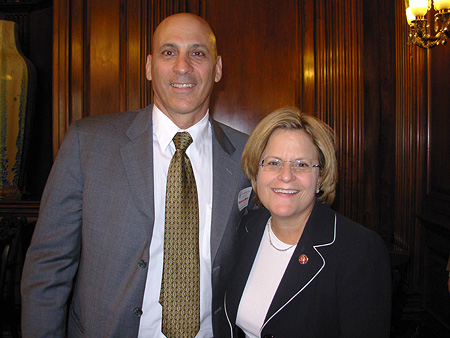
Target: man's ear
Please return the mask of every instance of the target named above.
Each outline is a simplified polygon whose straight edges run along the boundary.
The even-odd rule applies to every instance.
[[[222,59],[220,55],[218,55],[216,61],[216,66],[215,81],[216,83],[219,82],[222,76]]]
[[[150,53],[147,57],[146,64],[146,76],[147,80],[151,81],[152,79],[151,69],[152,57]]]

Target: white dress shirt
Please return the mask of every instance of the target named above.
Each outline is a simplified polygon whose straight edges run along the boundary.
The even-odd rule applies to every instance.
[[[178,127],[163,113],[154,104],[153,109],[153,156],[155,219],[150,247],[150,260],[145,289],[138,338],[160,338],[165,337],[161,332],[162,308],[159,302],[163,263],[164,230],[165,220],[165,200],[167,176],[169,165],[175,151],[175,147],[172,139],[178,131],[188,131],[194,141],[188,148],[186,152],[192,164],[197,186],[199,209],[199,236],[200,258],[200,330],[196,338],[209,338],[213,336],[212,325],[212,303],[211,264],[210,237],[211,227],[213,174],[212,167],[212,129],[210,125],[208,112],[201,121],[186,130],[182,130]]]

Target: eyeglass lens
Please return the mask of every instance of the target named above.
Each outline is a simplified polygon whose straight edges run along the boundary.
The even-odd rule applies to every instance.
[[[266,170],[276,171],[280,171],[284,168],[286,163],[289,163],[292,170],[296,172],[308,172],[312,171],[316,167],[320,166],[317,164],[313,164],[313,160],[309,159],[299,159],[291,161],[285,161],[275,157],[268,157],[261,161],[260,165]]]

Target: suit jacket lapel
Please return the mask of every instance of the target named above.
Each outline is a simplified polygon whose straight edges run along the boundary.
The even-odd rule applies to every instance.
[[[237,160],[232,157],[236,149],[225,134],[220,126],[215,120],[211,119],[211,123],[213,128],[212,150],[213,154],[213,192],[212,213],[211,236],[211,260],[214,261],[226,227],[232,209],[233,203],[237,203],[238,197],[236,192],[239,182],[235,177],[239,177],[241,169],[240,164],[240,158]]]
[[[285,273],[275,294],[272,302],[269,308],[264,325],[284,307],[289,302],[300,294],[319,275],[325,265],[325,261],[320,252],[320,247],[330,245],[334,242],[335,230],[335,214],[328,208],[319,201],[316,201],[315,205],[300,240],[286,269]],[[301,264],[299,260],[301,255],[305,255],[308,259],[307,264]]]
[[[141,213],[149,218],[149,224],[153,225],[154,215],[153,184],[153,141],[152,118],[152,111],[153,105],[150,105],[138,113],[126,133],[130,141],[121,148],[121,154],[126,173],[132,192],[133,198],[138,209]],[[152,226],[145,229],[151,232]],[[152,234],[148,233],[149,237]]]

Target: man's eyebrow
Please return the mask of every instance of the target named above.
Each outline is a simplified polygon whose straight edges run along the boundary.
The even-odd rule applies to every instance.
[[[172,43],[167,43],[165,44],[161,46],[160,46],[159,50],[161,50],[168,47],[171,48],[176,48],[176,44]]]
[[[188,45],[192,48],[203,48],[207,49],[207,46],[203,44],[191,44],[193,45]]]
[[[168,47],[171,48],[178,48],[179,46],[179,45],[175,43],[169,43],[171,42],[167,43],[166,43],[159,48],[159,49],[163,49]],[[194,43],[196,44],[192,44],[188,45],[188,48],[201,48],[208,49],[206,45],[204,44],[198,43]]]

